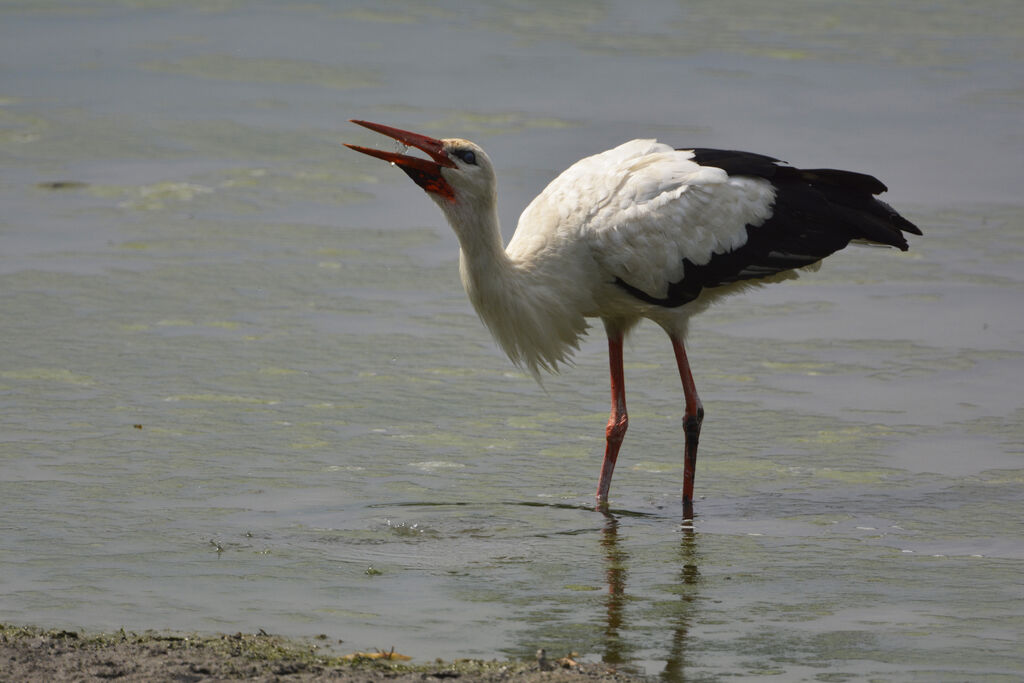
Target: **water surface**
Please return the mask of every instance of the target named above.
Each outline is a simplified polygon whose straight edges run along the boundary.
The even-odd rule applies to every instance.
[[[709,5],[498,2],[418,4],[104,2],[0,4],[0,292],[0,620],[93,629],[259,630],[301,636],[325,633],[350,650],[392,647],[415,657],[530,657],[539,646],[674,680],[752,677],[762,680],[1016,680],[1024,666],[1024,448],[1024,317],[1021,313],[1024,208],[1019,199],[1022,10],[1014,3],[896,2],[872,11],[795,2],[783,13],[740,0]],[[682,398],[667,341],[654,327],[641,327],[626,349],[631,425],[614,482],[611,516],[590,509],[607,419],[606,349],[598,329],[586,341],[573,368],[539,386],[504,360],[471,310],[458,282],[455,240],[432,204],[401,173],[341,148],[339,143],[381,144],[346,119],[363,117],[433,134],[471,137],[486,146],[499,169],[506,236],[528,199],[574,159],[641,135],[677,144],[747,148],[809,166],[839,166],[878,174],[893,190],[886,196],[925,231],[908,253],[859,247],[835,256],[817,273],[738,297],[700,316],[689,339],[691,359],[706,409],[694,525],[680,526]]]

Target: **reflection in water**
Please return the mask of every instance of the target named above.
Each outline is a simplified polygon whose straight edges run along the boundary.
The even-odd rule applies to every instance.
[[[619,545],[618,531],[619,519],[605,512],[606,520],[601,540],[606,566],[606,578],[608,585],[608,594],[606,604],[606,626],[604,636],[604,652],[601,660],[606,664],[613,666],[621,665],[626,661],[625,648],[620,632],[624,626],[624,608],[626,600],[625,588],[627,575],[626,564],[629,556]]]
[[[605,560],[608,589],[606,604],[606,621],[603,642],[602,662],[616,669],[631,661],[630,652],[637,646],[622,634],[628,630],[625,613],[625,605],[629,601],[626,593],[627,569],[630,556],[620,545],[618,518],[606,512],[606,522],[602,532],[601,543]],[[672,632],[670,647],[665,659],[665,668],[661,674],[661,679],[673,683],[685,681],[686,651],[688,631],[693,620],[697,585],[700,577],[694,527],[691,518],[686,520],[681,527],[681,539],[678,559],[680,568],[679,579],[679,603],[667,625],[671,626]]]
[[[665,668],[660,676],[662,680],[677,683],[685,680],[686,650],[688,631],[693,618],[693,611],[695,607],[696,589],[700,576],[697,561],[696,537],[691,513],[681,527],[681,537],[679,557],[680,571],[679,577],[680,593],[680,602],[672,620],[672,637],[670,650],[665,660]]]

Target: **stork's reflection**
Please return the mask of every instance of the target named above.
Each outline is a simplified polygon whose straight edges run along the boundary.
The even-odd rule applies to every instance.
[[[627,667],[632,660],[631,653],[639,647],[634,639],[624,638],[622,634],[628,630],[626,606],[629,601],[627,584],[630,555],[620,543],[619,533],[620,521],[614,514],[606,511],[601,539],[608,590],[605,605],[606,618],[603,642],[602,663],[616,669]],[[679,602],[666,626],[672,630],[668,653],[664,655],[665,667],[660,675],[661,679],[670,683],[681,683],[686,678],[688,634],[694,617],[696,590],[700,578],[696,536],[692,517],[684,520],[680,530],[678,557],[678,586]]]
[[[679,597],[680,602],[671,620],[672,638],[669,650],[665,660],[665,667],[661,674],[661,679],[670,683],[680,683],[685,680],[685,671],[687,663],[687,650],[689,630],[696,610],[697,587],[700,579],[696,538],[692,515],[684,520],[680,533],[678,586],[680,590]]]
[[[624,625],[624,609],[626,601],[625,589],[627,576],[626,567],[629,555],[620,547],[618,534],[619,519],[609,513],[605,513],[606,520],[602,535],[601,543],[604,553],[608,591],[606,602],[606,626],[604,636],[604,652],[601,660],[606,664],[616,667],[626,662],[625,643],[619,634]]]

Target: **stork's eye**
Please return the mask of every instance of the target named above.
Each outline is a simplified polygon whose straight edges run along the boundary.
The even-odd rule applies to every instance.
[[[453,152],[453,154],[465,163],[475,165],[476,163],[476,157],[475,153],[471,150],[458,150]]]

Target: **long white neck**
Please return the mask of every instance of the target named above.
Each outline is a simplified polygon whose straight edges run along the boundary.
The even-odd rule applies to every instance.
[[[545,264],[540,259],[514,260],[504,250],[495,201],[455,203],[445,201],[441,206],[460,243],[460,275],[471,303],[496,340],[513,362],[528,370],[539,381],[541,369],[556,372],[559,364],[568,363],[587,324],[577,308],[565,299],[565,283],[560,279],[557,264]]]

